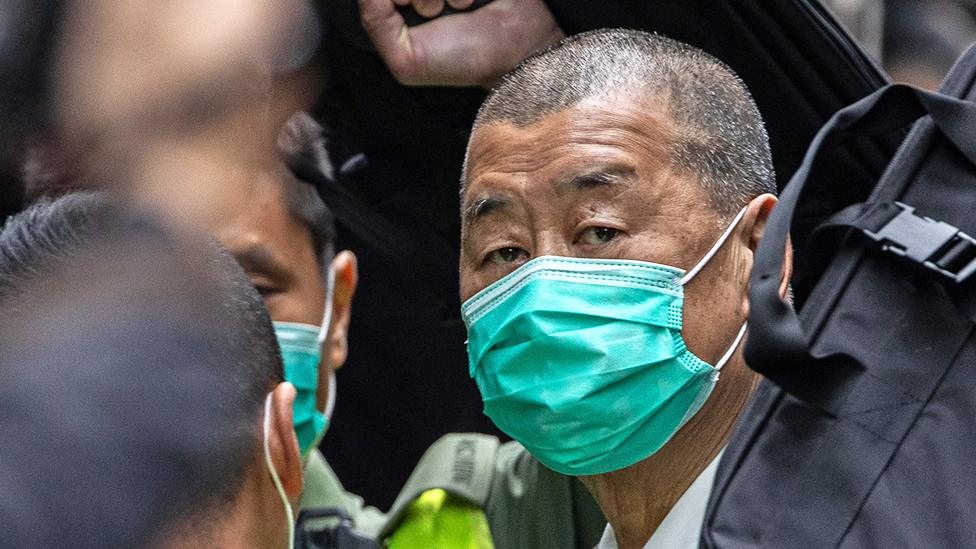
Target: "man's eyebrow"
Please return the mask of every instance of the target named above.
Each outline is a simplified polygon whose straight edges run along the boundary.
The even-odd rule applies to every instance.
[[[490,196],[475,200],[465,208],[463,213],[464,221],[469,224],[493,212],[503,210],[511,206],[512,203],[510,199],[498,196]]]
[[[579,191],[593,188],[606,187],[629,183],[634,179],[635,173],[632,168],[610,168],[608,169],[601,169],[575,176],[570,179],[559,182],[555,184],[555,190],[557,195],[565,193],[569,191]]]
[[[233,252],[234,257],[246,272],[255,272],[264,273],[270,275],[285,275],[286,271],[273,252],[269,247],[263,244],[253,244],[242,250]]]

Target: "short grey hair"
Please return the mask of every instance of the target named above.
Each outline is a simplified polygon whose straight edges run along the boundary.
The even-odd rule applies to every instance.
[[[475,120],[474,129],[494,123],[507,123],[520,127],[531,125],[544,117],[573,106],[586,99],[618,97],[622,94],[649,96],[664,100],[674,125],[668,148],[673,165],[697,177],[708,194],[712,207],[722,215],[734,214],[757,195],[776,192],[776,183],[767,133],[755,102],[745,85],[732,70],[719,60],[697,48],[660,35],[626,29],[603,29],[571,36],[552,48],[529,57],[503,78],[487,97]],[[468,168],[466,159],[462,187],[467,184]]]

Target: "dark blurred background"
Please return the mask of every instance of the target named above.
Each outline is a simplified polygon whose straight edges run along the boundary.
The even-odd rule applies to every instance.
[[[895,81],[907,82],[931,89],[937,87],[952,63],[976,38],[976,0],[826,0],[828,6],[875,58],[879,60]]]

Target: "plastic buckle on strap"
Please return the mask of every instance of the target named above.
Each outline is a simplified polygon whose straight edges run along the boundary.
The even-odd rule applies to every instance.
[[[901,210],[875,233],[864,228],[863,234],[882,251],[896,255],[937,274],[942,278],[957,283],[965,282],[976,270],[976,240],[950,224],[914,214],[915,208],[898,202],[894,202]]]

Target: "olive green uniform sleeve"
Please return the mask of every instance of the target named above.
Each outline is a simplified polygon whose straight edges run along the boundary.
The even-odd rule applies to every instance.
[[[380,539],[386,539],[397,529],[411,503],[428,490],[439,488],[484,510],[495,547],[499,549],[591,549],[599,540],[607,522],[593,499],[577,479],[553,472],[539,463],[520,444],[512,442],[501,445],[495,437],[479,434],[449,434],[438,440],[423,456],[395,502],[380,533]]]
[[[386,521],[386,515],[374,507],[366,506],[362,498],[346,491],[332,469],[318,450],[313,450],[308,456],[304,469],[304,488],[300,502],[300,509],[315,509],[327,507],[335,507],[343,510],[350,515],[357,530],[366,535],[375,538]]]
[[[515,548],[539,548],[592,549],[600,539],[607,523],[596,502],[578,479],[554,472],[536,460],[518,442],[509,442],[500,447],[496,457],[490,493],[485,509],[496,547],[500,549]]]

